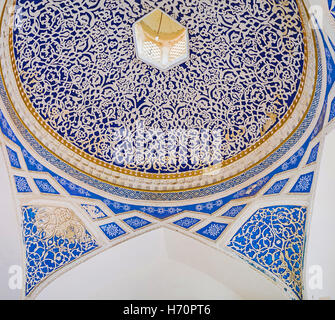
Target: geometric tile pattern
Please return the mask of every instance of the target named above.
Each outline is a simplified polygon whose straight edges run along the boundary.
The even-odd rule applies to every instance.
[[[233,198],[236,199],[247,197],[250,197],[255,195],[267,184],[271,177],[270,175],[267,175],[256,182],[244,188],[237,192],[233,195]]]
[[[309,193],[311,190],[312,184],[313,182],[314,172],[312,172],[305,174],[301,175],[293,187],[290,191],[290,193]]]
[[[229,217],[235,217],[245,208],[246,204],[244,204],[242,205],[234,206],[232,207],[227,211],[223,214],[222,215],[222,216]]]
[[[252,13],[247,10],[234,10],[235,19],[217,19],[216,6],[220,11],[231,10],[227,1],[215,0],[210,1],[210,10],[203,10],[203,0],[194,0],[185,13],[182,2],[177,0],[173,6],[165,5],[166,9],[178,15],[178,20],[187,21],[190,27],[198,31],[193,37],[194,41],[207,41],[202,47],[196,45],[192,53],[197,62],[184,64],[181,70],[170,77],[169,73],[155,73],[144,63],[133,63],[136,59],[132,48],[127,55],[119,54],[124,50],[129,50],[128,43],[133,43],[133,33],[129,26],[138,19],[133,15],[132,8],[123,9],[117,0],[108,0],[108,6],[104,6],[105,1],[94,1],[94,7],[80,5],[80,1],[73,1],[66,9],[67,16],[59,15],[57,25],[62,25],[62,42],[69,43],[81,37],[81,31],[86,35],[85,49],[57,46],[57,59],[49,51],[44,55],[44,49],[49,43],[58,43],[60,35],[57,29],[49,28],[29,16],[45,16],[50,0],[39,0],[39,5],[26,9],[27,0],[17,0],[16,5],[21,8],[23,28],[14,28],[12,49],[23,90],[34,93],[29,95],[30,105],[48,127],[66,141],[92,157],[118,167],[145,173],[172,173],[189,171],[226,160],[242,152],[257,142],[261,143],[261,137],[283,120],[301,85],[305,54],[294,55],[294,69],[290,59],[284,59],[292,50],[290,43],[295,42],[295,52],[306,52],[302,36],[303,28],[296,1],[280,1],[280,6],[292,23],[288,28],[289,32],[282,33],[282,22],[276,17],[277,1],[266,1],[267,20],[271,21],[271,31],[267,26],[268,22],[263,19],[263,8],[253,7]],[[257,54],[240,60],[238,65],[240,76],[235,73],[236,65],[223,57],[238,51],[247,56],[249,48],[241,44],[257,37],[249,30],[248,18],[257,20],[259,38],[272,38],[267,47],[257,45]],[[79,13],[95,21],[94,31],[98,34],[104,34],[107,23],[102,16],[122,16],[122,20],[116,22],[111,18],[108,27],[113,28],[113,46],[109,45],[90,32],[90,24],[81,25],[80,32],[74,25],[65,23],[67,17]],[[230,45],[222,49],[217,37],[207,30],[214,19],[217,32],[229,39]],[[223,88],[219,79],[213,76],[208,84],[207,75],[217,73],[218,64],[230,75]],[[26,40],[34,44],[37,64],[27,63],[25,52]],[[36,86],[25,74],[46,74],[37,84],[47,89],[41,94],[34,91]],[[136,17],[143,17],[148,11],[145,1],[126,1],[136,4]],[[240,105],[238,101],[245,87],[256,91],[262,86],[262,98],[256,97],[252,94],[243,96],[244,103]],[[59,70],[58,59],[62,61],[63,70],[75,70],[75,76],[69,77]],[[78,67],[77,62],[83,60],[81,50],[85,50],[85,58],[98,63],[88,63],[83,67]],[[165,148],[165,141],[175,138],[175,133],[179,137],[177,146],[169,142],[169,148]],[[189,140],[193,141],[194,130],[196,135],[194,152],[189,151]],[[139,141],[143,142],[139,159],[134,157]],[[249,6],[250,0],[238,0],[239,8]],[[188,100],[192,100],[192,109],[179,109]],[[95,82],[85,81],[99,75],[99,91]],[[215,141],[224,138],[230,142],[223,147]],[[99,112],[93,112],[87,101],[93,101]],[[222,107],[230,109],[230,116],[221,114]],[[196,84],[186,75],[197,73]],[[239,34],[239,42],[231,35],[228,29]],[[216,159],[206,156],[209,150],[213,150]],[[154,1],[154,6],[162,5],[170,1]],[[101,58],[99,49],[108,57],[113,55],[113,59]],[[150,81],[145,81],[144,74],[150,70]],[[251,69],[257,76],[250,78],[246,75]],[[170,101],[171,86],[174,87],[173,101]],[[137,130],[143,121],[144,134]],[[213,129],[229,127],[229,132]],[[151,94],[136,95],[135,92],[145,93],[150,90]],[[267,86],[263,86],[264,78],[269,78]],[[211,88],[215,86],[215,94],[209,95]],[[73,83],[77,84],[75,90],[68,88]],[[120,79],[109,75],[118,72]],[[276,102],[272,101],[275,95],[281,95]],[[235,94],[236,86],[241,88],[239,94]],[[281,66],[274,75],[273,71],[277,65]],[[197,129],[210,129],[206,134]],[[239,33],[240,28],[244,28],[247,33]],[[66,10],[61,8],[48,14],[53,13]],[[138,142],[133,139],[135,135],[139,136]],[[258,65],[262,65],[259,77]],[[134,122],[134,114],[140,121]],[[202,67],[206,72],[197,72]],[[200,139],[207,142],[197,144]],[[160,83],[170,83],[170,87]],[[119,106],[116,96],[121,102]],[[173,157],[173,161],[165,159]],[[110,97],[111,86],[113,93]]]
[[[58,194],[60,193],[56,190],[54,188],[48,181],[49,180],[43,179],[34,179],[34,181],[36,185],[41,193],[54,194]]]
[[[151,222],[137,216],[135,216],[133,217],[124,219],[123,221],[127,224],[133,229],[136,230],[148,225],[152,223]]]
[[[26,277],[25,294],[29,295],[36,286],[58,269],[98,247],[96,241],[86,229],[78,218],[70,210],[63,208],[44,208],[24,206],[22,209],[22,224],[24,240],[26,260]],[[48,225],[48,221],[54,222]]]
[[[330,112],[328,121],[330,122],[331,121],[335,118],[335,98],[334,98],[331,103]]]
[[[183,218],[173,222],[173,224],[175,224],[185,229],[189,229],[190,228],[202,220],[196,218],[190,217],[185,217]]]
[[[276,194],[280,193],[285,186],[289,179],[284,179],[279,181],[278,181],[273,184],[264,194],[267,195]]]
[[[255,195],[264,187],[273,176],[286,170],[296,168],[299,164],[308,146],[309,141],[301,148],[289,159],[282,165],[264,177],[244,188],[234,193],[220,199],[213,201],[191,205],[187,205],[175,207],[161,207],[132,205],[110,200],[103,197],[98,194],[93,193],[56,174],[42,165],[28,153],[27,149],[24,149],[10,128],[6,120],[0,111],[0,120],[1,129],[6,136],[21,147],[22,153],[27,165],[27,168],[31,171],[45,172],[50,174],[70,195],[99,200],[103,202],[116,214],[127,212],[135,210],[143,212],[159,219],[163,219],[175,215],[184,211],[188,211],[212,214],[216,212],[230,201],[233,200],[241,199]]]
[[[32,192],[32,191],[28,183],[26,178],[25,177],[17,176],[15,175],[14,177],[16,188],[19,193],[23,193]]]
[[[46,171],[46,168],[31,155],[26,149],[22,148],[22,154],[24,158],[26,165],[29,171],[33,171],[40,172]]]
[[[317,159],[320,143],[317,144],[317,145],[312,148],[314,149],[312,149],[307,162],[306,164],[309,164],[316,161]]]
[[[103,225],[101,225],[100,228],[104,233],[109,240],[112,240],[116,238],[125,234],[126,233],[120,226],[113,222]]]
[[[267,178],[251,185],[240,191],[233,194],[233,197],[229,197],[205,203],[201,203],[197,205],[190,206],[189,210],[194,211],[211,214],[233,199],[242,198],[254,195],[264,186],[265,186],[271,177],[270,174]],[[218,239],[226,227],[226,225],[214,222],[209,224],[196,232],[212,240]],[[180,212],[186,209],[186,206],[182,207],[168,208],[148,206],[144,206],[142,211],[154,216],[163,218],[166,216]],[[126,233],[124,230],[115,223],[111,223],[100,227],[109,239],[114,239]],[[297,151],[297,153],[285,162],[280,170],[289,170],[298,166],[307,148],[306,146],[305,149]],[[32,171],[43,171],[48,170],[37,161],[35,161],[25,149],[22,149],[23,156],[27,164],[27,168]],[[87,190],[75,185],[68,181],[67,189],[70,194],[94,199],[95,195]],[[191,218],[184,218],[174,222],[175,224],[187,229],[196,224],[200,219]],[[132,209],[126,204],[109,201],[111,202],[110,206],[114,208],[116,213],[123,213],[123,211],[128,211]],[[26,189],[26,191],[17,191],[20,192],[31,192],[31,190],[26,179],[27,178],[15,176],[15,181],[17,186],[17,178],[22,190]],[[134,217],[123,220],[135,230],[140,227],[140,223],[136,223],[137,219],[141,219],[149,224],[152,223],[144,219],[137,217]],[[312,175],[312,182],[313,180],[313,172],[301,176],[294,187],[292,188],[291,192],[309,192],[311,188],[312,183],[310,183],[309,188],[305,189],[308,191],[301,191],[303,183],[299,186],[296,186],[303,176]],[[101,209],[96,211],[96,217],[91,216],[92,219],[98,219],[107,216]],[[56,269],[52,269],[54,263],[56,265],[55,261],[49,260],[47,268],[48,266],[52,273]],[[34,179],[37,185],[36,180],[45,180],[53,189],[57,193],[51,192],[50,193],[59,194],[50,184],[46,179]],[[287,179],[277,182],[264,194],[272,194],[268,192],[278,183],[289,179]],[[13,133],[10,137],[14,143],[16,138]],[[307,163],[312,163],[310,161],[314,148],[313,148]],[[19,159],[16,152],[12,150],[15,154],[20,168]],[[30,285],[30,290],[39,283],[38,281],[36,285]],[[271,258],[267,258],[265,262],[271,262]],[[195,223],[187,227],[191,222],[194,219]],[[35,219],[34,224],[39,223],[39,220]],[[282,188],[277,192],[273,192],[276,193],[281,192]],[[46,253],[51,256],[54,253]],[[297,248],[293,248],[291,253]],[[12,167],[16,168],[11,162]],[[22,186],[26,184],[26,188]],[[291,275],[288,280],[293,277]],[[109,200],[105,198],[106,202]],[[133,218],[137,218],[136,219],[132,221]],[[228,210],[223,216],[225,216]]]
[[[16,152],[10,148],[6,146],[7,151],[9,160],[11,165],[13,168],[17,168],[19,169],[21,168],[18,156]]]
[[[227,226],[228,225],[224,223],[212,222],[210,223],[201,229],[197,231],[196,232],[201,235],[206,237],[212,240],[217,240],[226,228]]]
[[[221,199],[215,202],[214,201],[204,204],[202,203],[198,205],[199,212],[212,213],[218,208],[225,204],[225,200]],[[292,168],[296,168],[299,164],[300,159],[301,160],[307,148],[305,148],[305,151],[300,150],[285,163],[281,170],[288,170]],[[167,210],[163,214],[170,214],[169,209],[171,208],[161,208],[157,207],[143,206],[144,210],[143,211],[147,210],[149,214],[155,215],[159,215],[163,210]],[[291,192],[309,192],[311,188],[312,183],[310,183],[309,188],[305,189],[308,191],[302,191],[304,183],[303,182],[300,186],[296,186],[303,176],[312,175],[312,181],[313,179],[313,174],[312,172],[308,174],[303,175],[298,179],[296,185],[292,188]],[[259,185],[255,185],[255,189],[253,185],[252,188],[244,189],[248,192],[243,193],[243,192],[237,194],[241,198],[256,194],[260,190]],[[89,192],[85,189],[81,189],[80,190],[78,186],[74,186],[74,190],[76,190],[72,192],[79,196],[83,196],[82,190],[84,192],[84,196],[90,197],[94,197],[94,194]],[[29,162],[29,167],[27,163],[27,168],[31,168],[28,170],[44,171],[42,170],[46,169],[37,162]],[[122,210],[127,210],[127,204],[123,204],[118,202],[113,202],[113,207],[115,206],[117,212],[119,212],[117,206],[122,206]],[[282,187],[279,191],[273,192],[273,188],[277,183],[282,182],[289,179],[287,179],[280,181],[276,182],[265,194],[278,193],[282,191]],[[215,228],[211,228],[214,229],[209,233],[207,229],[207,237],[209,238],[208,234],[212,234],[214,239],[213,240],[219,238],[220,234],[215,239],[214,236],[215,232],[213,231]],[[317,160],[309,161],[313,158],[312,155],[314,148],[313,149],[306,164],[313,162]],[[17,177],[25,180],[29,190],[31,191],[29,187],[28,183],[25,178],[21,177]],[[186,209],[184,208],[179,208],[174,212],[177,212]],[[266,262],[271,262],[271,258],[267,258]],[[316,152],[315,158],[317,158],[318,149]],[[197,231],[200,235],[202,229]],[[74,185],[69,185],[70,190]],[[129,225],[131,225],[126,222],[127,218],[123,220]],[[200,219],[190,218],[188,219],[195,219],[200,221]],[[27,162],[27,159],[24,155],[24,158]],[[173,223],[177,224],[179,220]],[[125,231],[118,226],[122,230],[125,234]],[[141,219],[142,218],[136,217],[132,218],[137,218]],[[133,230],[136,227],[132,226]],[[152,214],[152,210],[155,212]],[[120,236],[118,235],[113,238]],[[263,184],[265,185],[267,181]],[[283,187],[286,185],[284,183]],[[106,216],[108,215],[102,213]],[[210,225],[203,228],[204,229]],[[289,278],[285,280],[290,280]],[[218,230],[217,226],[216,230]],[[205,234],[202,235],[206,236]],[[15,139],[15,137],[12,138]],[[316,146],[319,147],[319,145]],[[24,150],[21,151],[24,152]],[[306,183],[306,178],[305,181]]]
[[[302,147],[297,151],[288,159],[281,165],[281,171],[279,172],[283,172],[294,169],[298,167],[306,151],[308,145],[307,141],[303,147]]]
[[[228,245],[234,251],[263,268],[277,277],[291,289],[300,300],[302,297],[302,288],[303,264],[305,233],[306,208],[299,206],[274,206],[260,209],[249,218],[240,228],[232,238]]]
[[[328,6],[331,14],[335,19],[335,0],[328,0]]]
[[[0,124],[2,130],[5,135],[14,142],[19,144],[20,143],[10,128],[8,124],[0,111],[0,118],[4,119],[4,122],[1,121]],[[175,196],[176,195],[171,196],[171,193],[164,193],[164,199],[172,200],[178,200],[185,196],[188,197],[188,195],[193,196],[196,194],[196,196],[200,195],[200,192],[196,191],[193,192],[181,193],[181,195]],[[317,99],[320,95],[319,90],[316,91],[316,95],[313,102],[313,108],[312,108],[308,118],[308,122],[313,118],[316,105]],[[133,197],[138,199],[138,193],[127,191],[127,195],[123,194],[120,196]],[[1,94],[3,98],[4,102],[6,102],[7,96],[3,93],[4,91],[2,85],[2,81],[0,84],[2,89]],[[319,78],[318,85],[317,89],[319,89],[322,83],[321,78]],[[215,191],[214,188],[209,191],[212,193],[212,191],[216,192],[220,190],[215,186]],[[114,193],[115,190],[112,188],[108,188],[108,191]],[[81,178],[84,182],[90,181],[85,178],[84,180],[82,175]],[[241,183],[239,179],[232,183]],[[240,179],[245,182],[246,176]],[[319,66],[321,66],[321,62],[319,58]],[[105,184],[101,184],[101,188],[106,185]],[[204,194],[201,189],[201,195]],[[223,187],[225,188],[225,184],[222,184]],[[280,170],[276,170],[277,174]],[[148,193],[151,197],[152,193]],[[9,103],[6,104],[6,108]],[[226,189],[219,189],[222,190],[226,190]],[[221,183],[219,187],[221,188]],[[287,164],[284,165],[287,167]],[[151,198],[154,199],[156,198]]]

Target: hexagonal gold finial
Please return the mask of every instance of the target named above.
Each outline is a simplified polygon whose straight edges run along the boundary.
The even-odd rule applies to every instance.
[[[134,33],[136,52],[138,58],[148,64],[152,65],[157,68],[164,71],[184,62],[189,58],[188,32],[186,28],[159,9],[156,9],[145,16],[134,24]]]

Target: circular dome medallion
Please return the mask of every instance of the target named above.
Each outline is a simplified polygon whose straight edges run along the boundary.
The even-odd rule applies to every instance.
[[[179,190],[203,186],[229,178],[262,160],[279,146],[298,125],[308,108],[315,80],[315,51],[312,34],[307,24],[307,15],[300,1],[213,1],[206,3],[200,0],[186,1],[115,1],[111,0],[53,1],[41,0],[37,1],[17,0],[14,16],[5,10],[2,21],[10,46],[2,62],[2,69],[11,70],[5,73],[5,84],[20,118],[39,142],[64,161],[92,176],[116,185],[144,190]],[[189,32],[189,60],[166,70],[160,70],[138,59],[135,50],[133,25],[158,7]],[[15,4],[8,0],[7,8]]]

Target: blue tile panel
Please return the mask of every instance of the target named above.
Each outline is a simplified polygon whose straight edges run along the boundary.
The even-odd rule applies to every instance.
[[[300,176],[295,184],[291,190],[290,193],[309,193],[311,190],[313,181],[314,173],[315,172],[309,172],[311,173],[304,174]]]
[[[329,122],[333,120],[335,117],[335,96],[331,103],[329,118]]]
[[[9,160],[12,167],[15,168],[20,169],[21,167],[19,159],[16,151],[13,150],[7,146],[6,147],[6,148]]]
[[[222,216],[231,217],[233,218],[237,216],[246,206],[246,204],[244,204],[242,205],[234,206],[232,207],[223,214],[222,215]]]
[[[113,222],[111,223],[110,223],[99,226],[100,228],[109,240],[113,240],[114,239],[125,234],[126,233],[120,226]]]
[[[317,160],[318,154],[320,143],[319,143],[315,146],[314,146],[310,153],[308,160],[306,164],[309,164],[315,162]]]
[[[325,99],[325,103],[327,103],[329,96],[330,91],[335,81],[335,64],[329,48],[322,33],[321,33],[325,47],[325,51],[327,66],[327,86]],[[329,121],[333,120],[335,116],[335,99],[334,97],[330,103],[330,112],[328,120]],[[335,46],[330,37],[328,37],[329,42],[333,50],[334,52],[335,50]]]
[[[173,222],[175,224],[183,228],[188,229],[195,225],[196,224],[201,220],[196,218],[190,217],[185,217],[183,218]]]
[[[47,229],[43,229],[43,221],[49,218],[48,211],[34,207],[24,206],[22,209],[23,222],[22,223],[26,261],[26,275],[25,294],[29,295],[40,283],[57,270],[98,247],[98,245],[95,240],[81,224],[74,218],[68,215],[68,211],[64,216],[55,211],[53,217],[58,219],[52,219],[60,224],[48,225]],[[64,223],[69,227],[73,226],[73,230],[78,230],[80,224],[80,237],[67,238],[66,233],[60,232],[65,230],[60,222],[60,217],[64,218]]]
[[[303,263],[305,239],[306,208],[299,206],[274,206],[260,209],[253,214],[241,227],[232,238],[228,244],[228,247],[247,259],[251,264],[255,263],[263,270],[275,276],[291,289],[297,298],[301,299],[303,290]]]
[[[42,165],[35,159],[24,149],[22,152],[24,158],[31,171],[45,172],[50,174],[70,195],[75,196],[98,200],[102,201],[114,214],[125,213],[131,211],[140,211],[159,219],[164,219],[180,213],[184,211],[189,211],[210,214],[212,214],[228,203],[232,200],[248,198],[257,194],[261,189],[265,187],[271,178],[277,174],[292,169],[297,168],[303,157],[310,142],[309,138],[304,145],[291,157],[281,165],[264,177],[244,188],[234,193],[220,199],[203,203],[173,207],[165,207],[145,206],[133,205],[111,200],[90,191],[56,174]]]
[[[323,82],[322,76],[324,67],[321,62],[322,53],[320,49],[319,42],[317,36],[316,40],[318,72],[314,98],[307,115],[301,125],[291,138],[280,148],[273,154],[261,163],[253,168],[238,176],[213,186],[205,187],[199,190],[193,190],[175,193],[171,192],[160,194],[153,192],[143,192],[125,189],[105,183],[100,182],[93,178],[91,178],[69,166],[53,156],[39,145],[27,131],[16,116],[12,108],[4,87],[2,77],[0,80],[0,94],[8,113],[18,129],[23,136],[36,152],[59,169],[64,171],[73,177],[98,189],[121,197],[135,199],[160,200],[175,201],[189,199],[211,195],[218,192],[222,192],[244,182],[258,174],[277,161],[290,150],[303,135],[315,116],[320,99]],[[16,143],[24,149],[12,131],[2,113],[0,111],[0,124],[3,134],[9,139]],[[322,121],[315,127],[317,131],[322,128]],[[321,35],[323,37],[322,30],[317,30]],[[328,80],[327,87],[330,87]]]
[[[328,5],[330,12],[330,13],[333,17],[335,20],[335,0],[328,0]]]
[[[128,225],[135,230],[139,229],[148,225],[152,223],[151,222],[142,218],[141,218],[137,216],[132,216],[134,217],[127,218],[123,220]]]
[[[139,210],[151,215],[158,219],[162,219],[179,213],[185,210],[189,210],[198,212],[211,214],[233,199],[241,199],[248,196],[257,193],[257,188],[261,188],[265,185],[264,182],[268,181],[275,175],[281,172],[295,168],[298,166],[310,142],[314,138],[313,133],[306,141],[302,148],[298,150],[294,156],[256,183],[239,192],[213,202],[201,203],[192,206],[172,207],[153,207],[149,206],[137,207],[133,206],[131,210]],[[21,149],[29,170],[35,171],[48,172],[58,181],[66,181],[64,179],[43,166],[30,155],[22,145],[9,126],[1,111],[0,112],[0,124],[3,134],[18,145]],[[68,192],[72,195],[83,196],[92,199],[98,199],[109,204],[110,209],[116,214],[128,211],[130,205],[109,200],[90,192],[87,190],[69,183],[68,188]],[[221,184],[216,186],[205,188],[201,190],[183,192],[179,193],[166,193],[161,197],[169,197],[169,199],[178,200],[183,199],[189,195],[200,197],[209,194],[206,192],[214,193],[225,189],[218,189]],[[309,123],[313,117],[320,96],[321,80],[320,75],[322,70],[322,66],[319,59],[318,81],[316,91],[316,95],[311,107],[311,114],[305,119]],[[144,193],[136,192],[136,196],[132,190],[126,190],[120,189],[121,192],[127,192],[119,195],[126,197],[142,197]],[[1,81],[0,92],[6,103],[6,99]],[[99,188],[106,185],[95,180],[94,185]],[[315,132],[319,131],[321,127],[322,121],[319,121],[315,128]],[[110,192],[112,187],[108,185],[108,189],[104,190]],[[153,198],[157,200],[157,194],[152,194]],[[78,173],[75,178],[79,178],[80,174]],[[240,178],[239,183],[245,181]],[[304,125],[300,131],[303,132]],[[226,186],[233,186],[232,183]],[[243,174],[244,177],[250,176]],[[223,182],[222,186],[227,185]],[[75,190],[70,191],[71,187]],[[84,180],[89,183],[88,179]],[[61,168],[65,168],[63,164]],[[150,193],[146,193],[148,196]]]
[[[226,228],[228,224],[215,222],[212,222],[210,223],[201,229],[195,232],[211,240],[217,240]]]
[[[30,1],[32,5],[27,8],[27,0],[15,0],[20,13],[19,26],[13,28],[13,52],[22,86],[29,96],[30,105],[49,127],[61,137],[90,156],[120,168],[135,167],[137,172],[162,173],[188,172],[197,169],[205,164],[214,165],[241,153],[256,142],[282,120],[293,102],[300,86],[303,72],[305,47],[303,39],[303,28],[296,1],[281,1],[280,6],[290,23],[283,28],[277,12],[278,3],[267,0],[265,9],[256,5],[250,10],[244,10],[250,6],[250,0],[239,0],[236,10],[228,1],[211,0],[204,10],[203,0],[194,0],[185,10],[183,1],[174,1],[172,5],[164,1],[154,1],[150,7],[162,6],[167,13],[176,16],[180,22],[195,22],[189,26],[196,31],[190,33],[192,60],[179,66],[183,72],[159,72],[142,63],[134,63],[135,54],[130,45],[133,41],[132,26],[133,22],[148,13],[147,1],[126,1],[126,5],[120,5],[118,0],[98,1],[88,1],[89,5],[82,5],[82,1],[68,1],[66,8],[57,1],[51,6],[49,0]],[[265,129],[262,122],[267,119],[267,112],[273,112],[276,120]],[[229,128],[229,130],[216,130],[215,137],[207,139],[206,130],[214,128]],[[257,25],[257,37],[255,32],[238,32],[252,27],[249,22],[255,20]],[[242,57],[235,64],[225,57],[236,52]],[[230,140],[224,147],[216,146],[216,138]],[[232,6],[234,19],[224,19],[222,13],[230,11]],[[224,87],[220,76],[215,76],[219,68],[225,71]],[[88,17],[85,22],[75,18],[69,23],[65,23],[66,17]],[[207,158],[201,155],[215,148],[216,156]],[[176,139],[175,134],[179,136],[179,140],[166,147],[165,140]],[[112,39],[105,40],[105,30],[112,30]],[[32,51],[26,49],[28,38],[34,47]],[[28,75],[38,75],[38,86]],[[45,15],[58,17],[54,20],[44,19]],[[165,155],[175,159],[171,161],[162,160]],[[34,63],[30,63],[29,53],[34,57]],[[291,55],[293,41],[296,54]],[[201,135],[194,140],[195,130]],[[142,150],[136,150],[137,144],[141,144]],[[229,109],[229,116],[221,112]],[[215,32],[209,32],[214,23]],[[222,37],[222,41],[218,41],[217,33]],[[136,133],[138,139],[135,143],[133,138]],[[31,17],[44,17],[37,20]],[[266,10],[267,19],[263,18]],[[191,142],[192,150],[188,150]]]
[[[36,185],[41,193],[52,194],[59,194],[59,192],[50,184],[48,180],[44,179],[40,179],[34,178],[34,181]]]
[[[265,193],[265,195],[279,194],[285,186],[289,180],[290,179],[284,179],[279,181],[278,181],[273,184]]]
[[[30,187],[26,178],[25,177],[17,176],[15,174],[14,179],[15,183],[17,191],[17,192],[22,193],[27,193],[32,192],[32,191]]]

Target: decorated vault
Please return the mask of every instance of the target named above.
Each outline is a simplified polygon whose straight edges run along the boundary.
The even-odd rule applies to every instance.
[[[24,273],[23,298],[33,298],[59,274],[120,243],[158,228],[166,228],[205,244],[248,265],[285,291],[288,298],[304,299],[304,263],[313,195],[325,130],[332,126],[335,115],[334,83],[335,39],[330,30],[320,25],[334,18],[334,1],[324,1],[325,14],[322,21],[310,9],[309,1],[295,0],[210,0],[115,1],[111,0],[5,0],[1,15],[1,53],[0,110],[1,145],[11,182],[21,236]]]

